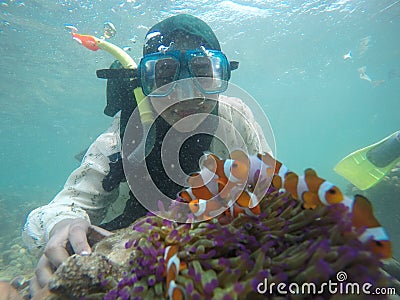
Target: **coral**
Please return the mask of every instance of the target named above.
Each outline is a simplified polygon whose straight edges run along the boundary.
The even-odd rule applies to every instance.
[[[25,201],[26,197],[25,197],[17,191],[7,191],[6,195],[0,193],[0,274],[0,280],[9,281],[22,274],[25,278],[31,277],[37,261],[37,258],[32,255],[24,248],[21,236],[21,228],[26,217],[27,212],[35,208],[34,200],[30,201]]]
[[[85,296],[92,294],[104,292],[109,288],[104,282],[104,277],[113,278],[119,278],[117,277],[124,273],[120,266],[113,263],[106,257],[97,253],[87,256],[73,255],[56,270],[49,283],[49,289],[52,293],[61,296],[55,299],[80,299]]]

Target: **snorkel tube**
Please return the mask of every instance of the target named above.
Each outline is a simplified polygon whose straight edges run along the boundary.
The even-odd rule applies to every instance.
[[[153,125],[154,121],[153,113],[148,98],[144,95],[141,87],[136,87],[133,92],[136,100],[143,129],[143,134],[142,139],[139,144],[132,153],[128,156],[128,160],[134,163],[142,162],[151,151],[155,142],[155,132],[149,132],[156,129]],[[113,44],[102,39],[89,35],[81,35],[73,31],[71,32],[73,39],[85,47],[93,51],[96,51],[100,49],[109,53],[115,57],[122,65],[126,69],[137,69],[137,65],[129,54],[127,54],[124,50]]]

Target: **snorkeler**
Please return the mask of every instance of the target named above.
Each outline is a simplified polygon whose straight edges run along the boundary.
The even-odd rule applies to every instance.
[[[198,170],[199,160],[206,151],[225,159],[229,153],[228,149],[245,146],[249,155],[270,152],[265,138],[250,109],[239,99],[221,95],[226,89],[231,73],[236,67],[221,51],[219,42],[209,26],[197,18],[187,15],[179,15],[167,19],[153,26],[147,33],[143,50],[143,57],[137,69],[138,80],[132,81],[110,76],[107,85],[107,106],[104,113],[115,118],[109,129],[97,138],[87,151],[80,166],[70,175],[64,187],[49,204],[36,209],[29,214],[23,233],[25,243],[34,251],[41,255],[31,283],[31,293],[34,297],[47,284],[55,269],[72,254],[89,255],[93,244],[100,239],[111,234],[110,230],[126,227],[147,213],[133,190],[122,214],[108,223],[103,222],[108,209],[117,198],[120,188],[129,175],[135,177],[139,185],[148,188],[148,178],[133,169],[135,174],[129,174],[122,164],[122,156],[133,162],[145,159],[149,174],[157,187],[168,197],[173,198],[183,187],[170,179],[162,158],[164,138],[172,132],[174,139],[191,132],[197,132],[186,139],[184,145],[178,152],[180,166],[187,175]],[[148,97],[151,110],[159,116],[154,122],[154,130],[138,130],[137,134],[128,139],[125,133],[131,129],[129,121],[137,105],[139,109],[143,103],[139,92]],[[209,132],[222,131],[226,137],[224,146],[213,134],[202,134],[204,128]],[[198,122],[190,124],[179,122],[195,114],[202,115]],[[174,83],[182,79],[189,79],[187,89],[183,90],[181,85]],[[214,117],[227,120],[231,127],[225,129]],[[173,102],[173,96],[185,94],[187,101]],[[149,147],[140,142],[148,132],[151,142]],[[232,215],[246,211],[251,205],[243,204],[239,211],[232,211]],[[122,148],[126,144],[131,145],[131,153],[123,153]],[[112,64],[112,69],[122,68],[124,64],[119,61]],[[142,129],[145,125],[141,116],[139,122],[132,125]],[[97,46],[85,36],[85,40],[95,51]],[[209,82],[197,79],[211,77],[217,81]],[[251,203],[251,195],[247,194],[243,202]],[[228,131],[233,127],[237,129],[239,133]],[[313,190],[311,193],[314,197],[318,194]],[[73,36],[82,42],[79,35]],[[228,187],[230,181],[225,180]],[[327,185],[320,184],[324,189]]]
[[[164,136],[171,131],[178,137],[181,129],[187,136],[188,129],[173,125],[188,116],[201,113],[205,116],[196,124],[192,124],[190,129],[194,132],[204,127],[212,131],[222,130],[227,137],[226,142],[230,145],[224,145],[210,134],[198,133],[187,139],[178,154],[182,169],[188,174],[197,170],[200,158],[206,150],[226,158],[227,149],[246,145],[250,154],[270,151],[261,128],[256,122],[250,109],[239,99],[220,95],[227,87],[227,82],[234,67],[228,60],[222,51],[218,40],[209,26],[201,20],[190,15],[182,14],[167,19],[153,26],[147,33],[143,50],[143,57],[139,65],[140,75],[139,85],[143,93],[150,96],[152,110],[160,116],[154,122],[155,130],[151,151],[147,152],[146,162],[151,176],[159,189],[171,199],[183,188],[168,177],[162,164],[161,147]],[[121,140],[127,128],[129,119],[136,105],[130,81],[108,79],[106,115],[115,117],[112,125],[105,133],[100,135],[89,148],[80,165],[69,177],[64,187],[49,204],[33,210],[28,216],[23,233],[25,244],[34,252],[41,254],[35,273],[35,277],[31,280],[31,294],[34,295],[47,284],[54,270],[73,253],[84,255],[90,254],[92,243],[112,233],[107,231],[125,227],[148,212],[131,193],[123,213],[110,222],[102,224],[108,208],[116,201],[121,183],[125,181],[126,175],[122,166],[121,152],[122,144],[130,141]],[[220,84],[206,84],[202,81],[194,81],[188,93],[188,101],[171,104],[169,96],[174,94],[179,86],[169,84],[167,89],[161,88],[167,84],[180,79],[214,76]],[[241,140],[221,124],[215,121],[215,116],[225,119],[235,128],[239,129]],[[135,174],[144,187],[148,183],[139,174]],[[121,68],[120,62],[115,62],[111,68]]]

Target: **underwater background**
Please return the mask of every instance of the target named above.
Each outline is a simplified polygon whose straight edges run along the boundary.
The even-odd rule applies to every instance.
[[[17,254],[24,254],[19,235],[27,213],[35,207],[48,203],[62,187],[67,177],[80,163],[73,157],[89,146],[92,141],[110,125],[112,119],[104,115],[106,81],[96,78],[95,70],[109,67],[114,58],[102,51],[91,52],[74,42],[65,28],[65,24],[73,24],[83,34],[102,35],[104,22],[113,22],[118,33],[109,41],[117,45],[131,47],[130,54],[136,61],[140,59],[145,32],[155,23],[174,14],[189,13],[201,18],[213,28],[228,59],[240,61],[239,70],[232,72],[232,82],[240,86],[256,99],[268,117],[275,135],[277,158],[300,175],[308,166],[317,170],[319,176],[337,184],[345,191],[349,183],[333,171],[334,165],[347,154],[378,141],[399,129],[400,93],[400,1],[345,1],[196,1],[110,1],[9,1],[1,1],[0,46],[1,65],[0,80],[0,254],[0,271],[4,271]],[[381,199],[376,192],[372,201],[378,218],[387,229],[394,244],[395,258],[400,256],[400,194],[394,193]],[[18,261],[17,271],[34,267],[32,262]],[[364,67],[371,81],[361,79],[359,69]],[[353,58],[343,59],[350,50]]]

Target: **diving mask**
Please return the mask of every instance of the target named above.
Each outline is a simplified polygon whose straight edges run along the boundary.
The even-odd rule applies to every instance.
[[[192,77],[197,88],[204,94],[216,94],[224,92],[227,89],[231,71],[237,67],[236,63],[232,65],[221,51],[213,50],[207,50],[203,48],[199,50],[170,50],[163,52],[159,52],[146,55],[141,59],[138,70],[143,92],[146,95],[163,97],[169,95],[174,88],[174,84],[169,84],[181,79]]]

